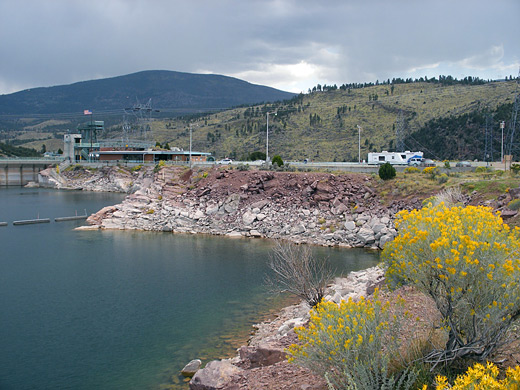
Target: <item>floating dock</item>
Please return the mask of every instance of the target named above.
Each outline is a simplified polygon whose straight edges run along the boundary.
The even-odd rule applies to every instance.
[[[14,220],[13,225],[22,225],[33,224],[46,223],[50,223],[50,219],[49,218],[45,218],[41,219],[39,218],[37,219],[23,220],[15,221]]]
[[[55,222],[60,222],[76,220],[83,220],[87,219],[88,216],[86,215],[83,215],[79,216],[75,216],[63,217],[59,217],[55,218]]]
[[[0,222],[0,226],[6,226],[9,224],[6,222]]]
[[[75,216],[61,217],[54,218],[55,222],[60,222],[78,220],[84,220],[88,218],[86,210],[85,208],[84,215],[77,215],[77,210]]]

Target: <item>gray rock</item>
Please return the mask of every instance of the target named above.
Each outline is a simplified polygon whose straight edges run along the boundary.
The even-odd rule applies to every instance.
[[[381,237],[379,241],[379,246],[382,250],[384,246],[387,242],[389,242],[393,240],[393,236],[389,234],[381,236]]]
[[[251,231],[250,229],[250,233],[249,231],[251,237],[262,237],[262,235],[258,230],[252,229]]]
[[[224,203],[224,210],[228,213],[232,213],[236,212],[239,206],[240,198],[241,200],[240,194],[233,194],[228,197]]]
[[[356,233],[356,237],[359,241],[365,245],[375,242],[374,232],[370,229],[369,228],[363,227]]]
[[[386,228],[386,226],[384,224],[377,222],[372,227],[373,232],[377,234],[378,233],[382,231],[382,230]]]
[[[272,345],[268,343],[263,343],[255,347],[248,346],[244,346],[239,349],[239,352],[241,360],[248,360],[250,363],[250,367],[252,368],[272,365],[286,359],[286,354],[283,347],[279,345]]]
[[[301,223],[299,223],[291,229],[291,234],[301,234],[305,232],[306,231],[305,226]]]
[[[217,213],[219,209],[219,206],[217,205],[208,205],[206,209],[206,214],[209,215],[213,215]]]
[[[247,211],[243,214],[242,219],[243,223],[247,226],[251,225],[257,218],[257,215],[249,211]]]
[[[265,219],[266,217],[266,215],[262,213],[258,213],[256,216],[256,219],[259,221],[261,221]]]
[[[210,361],[204,368],[197,371],[191,380],[189,384],[191,390],[216,390],[223,389],[230,381],[233,375],[239,374],[243,370],[235,366],[228,360],[223,360],[219,361]]]
[[[192,219],[197,220],[198,220],[204,217],[205,216],[203,211],[202,211],[198,209],[198,210],[193,214]]]
[[[200,359],[195,359],[191,361],[181,370],[181,374],[186,377],[193,377],[195,374],[199,369],[202,363]]]
[[[353,221],[348,221],[344,223],[345,229],[348,231],[352,231],[356,229],[356,223]]]
[[[242,233],[238,231],[234,231],[227,233],[226,236],[232,238],[238,238],[242,237]]]

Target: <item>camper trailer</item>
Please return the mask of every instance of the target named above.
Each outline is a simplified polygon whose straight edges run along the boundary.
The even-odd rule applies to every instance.
[[[411,159],[423,159],[423,152],[413,152],[409,151],[401,152],[393,152],[383,151],[378,153],[368,153],[368,164],[383,164],[388,162],[393,165],[407,165]]]

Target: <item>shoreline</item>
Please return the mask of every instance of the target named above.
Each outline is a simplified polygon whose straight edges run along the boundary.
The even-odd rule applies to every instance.
[[[158,231],[194,234],[209,234],[217,236],[280,239],[300,244],[351,248],[380,249],[397,234],[393,224],[394,215],[400,210],[418,207],[420,199],[393,202],[389,205],[383,205],[376,193],[374,176],[359,174],[299,173],[263,171],[243,171],[218,168],[192,170],[176,167],[164,167],[156,173],[148,166],[135,171],[110,168],[103,168],[95,172],[63,172],[59,180],[54,180],[55,172],[42,172],[46,178],[43,182],[54,183],[55,188],[65,188],[95,191],[117,191],[129,194],[120,204],[106,207],[89,217],[86,221],[93,227],[81,229],[104,229]]]
[[[210,361],[202,368],[196,371],[189,384],[191,390],[221,389],[226,390],[244,390],[254,388],[267,379],[276,376],[277,384],[282,386],[280,377],[294,387],[279,387],[284,388],[326,389],[323,378],[317,376],[307,370],[288,363],[285,348],[298,340],[293,328],[304,325],[308,321],[310,308],[305,302],[296,303],[282,308],[274,320],[262,322],[254,325],[255,331],[246,344],[239,347],[235,357]],[[343,299],[359,300],[363,296],[371,295],[375,289],[384,281],[384,272],[378,265],[364,270],[351,272],[345,277],[339,277],[328,287],[324,300],[338,303]]]

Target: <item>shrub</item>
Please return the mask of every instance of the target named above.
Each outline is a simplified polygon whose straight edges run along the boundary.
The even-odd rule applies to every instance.
[[[464,375],[460,375],[456,378],[453,386],[449,385],[447,378],[443,376],[436,376],[436,390],[492,390],[520,390],[520,367],[508,368],[504,379],[497,379],[499,375],[499,369],[492,363],[487,362],[486,366],[476,363],[473,367],[469,367]],[[427,387],[422,387],[425,390]]]
[[[469,206],[448,208],[443,204],[418,210],[399,212],[396,225],[400,233],[393,241],[386,244],[382,256],[390,282],[409,282],[432,297],[442,316],[448,339],[444,349],[432,351],[425,361],[429,363],[451,362],[457,358],[468,357],[483,361],[500,346],[508,343],[506,333],[513,322],[520,317],[520,290],[517,286],[520,281],[520,260],[517,255],[520,249],[519,229],[511,230],[490,208]]]
[[[512,173],[516,175],[517,174],[520,172],[520,164],[516,163],[512,163],[514,164],[511,164],[510,168]]]
[[[154,173],[158,173],[160,169],[166,165],[165,161],[163,160],[161,160],[154,168]]]
[[[343,301],[338,305],[332,302],[321,303],[311,311],[310,322],[307,328],[299,327],[295,329],[300,343],[291,345],[287,350],[290,362],[295,362],[325,377],[329,384],[329,388],[378,390],[383,389],[405,389],[411,387],[416,377],[415,372],[404,371],[397,380],[390,372],[390,360],[398,354],[397,337],[399,330],[398,317],[390,315],[388,303],[383,305],[375,293],[374,300],[361,299],[358,303],[351,300]]]
[[[447,169],[451,169],[451,166],[449,161],[444,161],[444,167]]]
[[[448,180],[448,175],[444,173],[441,174],[441,175],[437,177],[437,181],[439,184],[443,184],[447,182]]]
[[[277,155],[275,155],[272,159],[272,165],[278,165],[278,167],[282,166],[284,164],[282,159],[281,156]]]
[[[480,166],[478,167],[476,167],[475,170],[476,173],[485,173],[490,171],[490,169],[486,167]]]
[[[327,284],[333,277],[333,273],[325,260],[315,258],[310,247],[302,245],[285,244],[277,243],[270,257],[268,265],[274,273],[274,277],[268,277],[266,281],[269,285],[277,290],[286,291],[295,295],[304,300],[312,307],[316,306],[323,298]]]
[[[389,163],[388,162],[386,163],[381,165],[378,172],[379,176],[382,180],[388,180],[393,179],[396,175],[396,171],[394,167]]]
[[[250,168],[249,164],[238,164],[237,166],[237,170],[240,171],[248,171]]]
[[[407,167],[406,169],[405,167],[404,173],[407,174],[413,174],[418,173],[421,171],[416,167]]]
[[[137,165],[131,168],[132,173],[133,172],[137,172],[141,169],[143,165],[139,164],[141,165]]]
[[[440,173],[438,167],[425,167],[422,173],[427,176],[428,176],[429,179],[434,180],[436,176],[438,176]]]
[[[450,207],[459,205],[463,205],[465,201],[465,198],[460,189],[460,187],[451,187],[443,190],[433,197],[433,201],[432,204],[436,206],[442,203],[444,203],[445,206]]]
[[[515,199],[508,203],[508,208],[512,210],[519,210],[520,208],[520,199]]]

